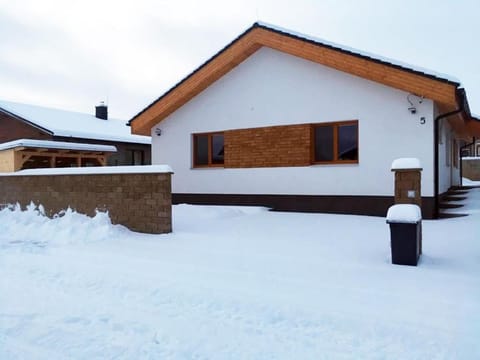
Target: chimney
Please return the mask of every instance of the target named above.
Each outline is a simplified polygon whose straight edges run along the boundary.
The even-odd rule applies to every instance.
[[[96,111],[95,114],[96,118],[107,120],[108,118],[108,108],[102,100],[99,105],[95,107]]]

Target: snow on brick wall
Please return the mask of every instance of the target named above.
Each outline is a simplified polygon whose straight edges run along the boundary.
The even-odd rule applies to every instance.
[[[463,177],[464,177],[471,180],[478,181],[480,180],[480,158],[468,158],[470,159],[463,158],[462,161],[462,173]]]
[[[126,173],[122,174],[91,174],[0,176],[0,204],[12,204],[19,203],[23,208],[31,202],[43,205],[47,215],[51,216],[69,207],[81,213],[93,216],[96,210],[108,211],[113,224],[121,224],[135,231],[147,233],[167,233],[172,231],[171,196],[171,173],[147,173],[139,174]]]

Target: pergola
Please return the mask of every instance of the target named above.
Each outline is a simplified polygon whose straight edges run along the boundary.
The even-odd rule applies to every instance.
[[[93,166],[105,166],[108,156],[117,151],[116,146],[91,144],[62,142],[41,140],[23,139],[0,144],[0,172],[13,172],[25,169],[42,168],[82,167]]]

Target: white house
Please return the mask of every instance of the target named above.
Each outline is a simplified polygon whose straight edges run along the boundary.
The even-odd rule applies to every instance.
[[[422,162],[422,198],[424,218],[437,217],[438,195],[460,183],[459,146],[480,132],[480,123],[471,117],[465,93],[456,79],[341,46],[262,23],[255,24],[191,74],[130,120],[133,134],[152,135],[152,164],[170,164],[175,172],[172,188],[174,202],[265,205],[280,210],[317,211],[377,215],[384,215],[393,201],[393,177],[389,167],[393,159],[404,157],[416,157]]]

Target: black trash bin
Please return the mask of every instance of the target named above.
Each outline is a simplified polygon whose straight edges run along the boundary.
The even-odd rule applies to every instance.
[[[421,226],[421,210],[417,205],[407,204],[398,204],[389,208],[387,215],[387,222],[390,226],[391,240],[391,249],[392,263],[400,265],[409,265],[416,266],[421,252],[422,227]]]

